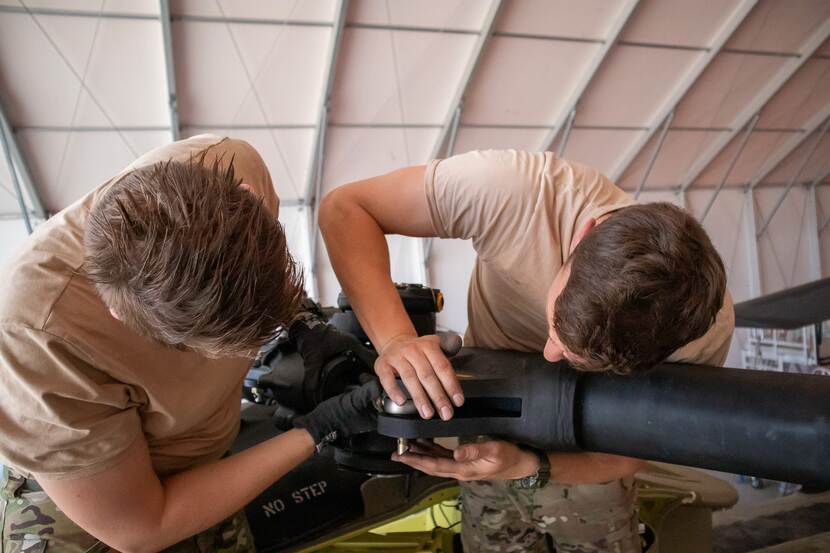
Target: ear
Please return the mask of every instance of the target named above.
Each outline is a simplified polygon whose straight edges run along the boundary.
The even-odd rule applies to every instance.
[[[251,193],[255,193],[251,185],[243,182],[238,186],[242,189],[247,191]]]
[[[113,308],[109,307],[109,311],[112,317],[119,321],[121,320],[117,313],[115,312]]]
[[[577,245],[581,242],[591,229],[593,229],[597,224],[597,220],[594,218],[590,218],[582,227],[578,233],[574,237],[571,242],[570,253],[573,253]]]

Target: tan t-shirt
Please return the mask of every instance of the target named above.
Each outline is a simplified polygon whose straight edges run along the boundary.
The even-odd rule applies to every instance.
[[[162,476],[220,458],[237,435],[240,416],[241,384],[251,361],[239,358],[211,359],[159,345],[128,330],[122,323],[112,317],[91,283],[81,275],[84,225],[91,207],[112,184],[136,168],[167,160],[185,161],[206,150],[205,164],[233,162],[237,176],[250,185],[276,216],[279,204],[267,169],[259,154],[246,142],[206,134],[152,150],[129,166],[126,170],[39,226],[21,251],[2,269],[0,292],[0,460],[26,474],[47,475],[51,478],[77,478],[94,474],[115,465],[135,439],[144,434],[155,471]]]
[[[470,282],[468,300],[468,326],[464,345],[489,348],[539,352],[543,350],[548,332],[545,308],[548,290],[555,276],[568,259],[573,238],[590,218],[596,218],[636,202],[597,170],[558,158],[552,152],[494,151],[475,151],[428,163],[425,174],[425,190],[435,235],[444,238],[471,239],[477,256]],[[670,357],[671,361],[721,365],[726,358],[734,326],[734,315],[731,299],[727,293],[723,306],[708,333],[683,347]]]

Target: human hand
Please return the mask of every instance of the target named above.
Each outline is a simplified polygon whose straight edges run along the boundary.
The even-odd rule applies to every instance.
[[[511,480],[525,477],[536,473],[539,468],[539,459],[531,452],[521,449],[514,444],[503,441],[492,441],[462,445],[453,451],[424,440],[410,441],[410,450],[403,455],[392,454],[392,459],[398,461],[427,474],[464,481],[475,480]]]
[[[370,381],[352,390],[325,400],[309,413],[293,419],[293,427],[306,429],[312,437],[318,449],[324,445],[338,439],[352,435],[371,431],[376,429],[378,412],[375,406],[375,401],[381,396],[381,386],[373,377]]]
[[[290,326],[289,336],[303,360],[304,373],[302,396],[307,406],[306,410],[310,410],[321,401],[321,384],[322,372],[327,362],[338,356],[351,353],[364,365],[367,372],[371,370],[377,357],[375,353],[367,348],[353,335],[341,332],[336,328],[321,321],[308,322],[303,320],[297,320]]]
[[[385,391],[396,404],[401,405],[407,400],[396,381],[396,376],[400,377],[422,418],[429,419],[434,415],[433,405],[443,420],[449,420],[453,414],[452,404],[459,407],[464,403],[463,391],[447,355],[454,355],[461,346],[460,338],[452,333],[441,336],[431,335],[419,337],[407,335],[398,336],[384,344],[380,355],[374,365],[375,371]]]

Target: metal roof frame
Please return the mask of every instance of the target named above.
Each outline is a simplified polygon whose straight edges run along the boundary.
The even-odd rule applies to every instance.
[[[473,77],[481,61],[486,47],[494,33],[496,21],[504,5],[503,0],[491,0],[485,19],[472,52],[464,69],[446,115],[437,139],[431,151],[429,160],[441,157],[443,151],[444,156],[450,156],[454,147],[456,135],[460,122],[464,99]],[[418,253],[421,281],[426,284],[428,280],[428,267],[431,254],[432,244],[431,237],[418,240]]]
[[[313,147],[304,196],[302,200],[306,208],[306,213],[309,273],[311,277],[311,297],[319,298],[319,284],[316,259],[319,231],[317,221],[324,170],[325,156],[325,147],[329,112],[331,105],[331,97],[337,66],[337,62],[349,5],[349,0],[339,0],[337,4],[333,29],[326,60],[327,71],[318,109],[318,122],[314,132]]]
[[[716,56],[724,50],[724,46],[754,7],[759,0],[743,0],[735,9],[715,35],[711,46],[706,50],[707,54],[694,63],[684,78],[675,88],[651,120],[646,133],[633,141],[631,145],[609,173],[609,178],[614,181],[618,180],[648,142],[651,137],[658,129],[669,113],[673,112],[687,93]]]
[[[712,162],[740,131],[753,116],[758,113],[792,76],[830,36],[830,19],[827,19],[799,48],[798,57],[789,58],[777,72],[733,120],[730,126],[732,130],[723,136],[716,138],[702,155],[697,158],[680,182],[680,188],[684,191],[689,188],[706,167]]]
[[[609,32],[608,38],[602,42],[602,46],[592,59],[587,70],[583,72],[572,93],[566,102],[564,107],[556,116],[547,135],[543,141],[541,150],[545,151],[550,149],[565,123],[572,112],[576,108],[579,101],[613,46],[625,25],[630,18],[638,4],[639,0],[625,0],[624,6],[620,13],[613,23]]]
[[[171,28],[170,0],[159,0],[164,56],[170,124],[170,129],[173,141],[178,141],[180,137],[180,129],[178,111],[178,106],[174,59]]]
[[[48,218],[49,214],[45,208],[37,187],[30,173],[26,160],[17,143],[15,135],[4,106],[0,103],[0,132],[3,138],[3,149],[18,199],[24,218],[28,219],[29,211],[25,206],[25,202],[22,194],[21,185],[26,188],[28,197],[32,205],[31,210],[37,217],[44,220]]]

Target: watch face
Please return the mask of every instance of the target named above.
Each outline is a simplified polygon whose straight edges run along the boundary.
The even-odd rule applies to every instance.
[[[533,488],[537,485],[538,481],[537,476],[533,475],[531,476],[523,477],[517,481],[518,487],[521,489],[529,489]]]

